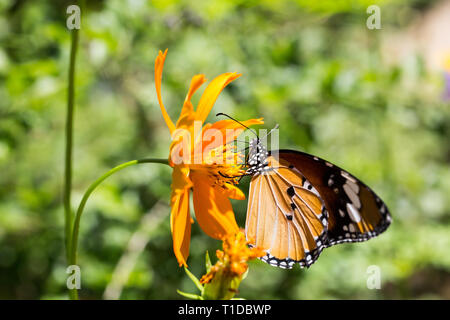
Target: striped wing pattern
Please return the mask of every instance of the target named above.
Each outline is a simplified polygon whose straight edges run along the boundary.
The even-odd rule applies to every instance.
[[[260,259],[272,265],[283,268],[292,268],[295,263],[305,266],[311,265],[318,257],[326,242],[327,220],[327,215],[325,207],[318,193],[299,171],[280,164],[273,159],[269,157],[269,169],[253,176],[250,187],[249,203],[246,224],[246,235],[251,244],[265,249],[267,254]]]

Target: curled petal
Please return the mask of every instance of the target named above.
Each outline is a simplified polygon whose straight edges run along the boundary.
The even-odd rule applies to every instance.
[[[161,94],[161,89],[162,75],[164,63],[167,53],[167,48],[163,54],[160,50],[158,56],[155,61],[155,84],[157,96],[163,117],[171,133],[175,130],[175,126],[169,116],[163,104]]]
[[[207,81],[203,74],[198,74],[193,77],[191,81],[190,88],[187,95],[185,100],[188,101],[190,101],[193,95],[203,83]]]
[[[192,96],[198,89],[206,80],[203,74],[198,74],[200,75],[196,75],[192,78],[189,90],[184,102],[180,116],[178,122],[177,120],[176,128],[190,128],[193,126],[195,119],[195,115],[191,101]]]
[[[239,77],[242,74],[234,73],[224,73],[215,78],[207,87],[204,92],[198,104],[196,111],[196,119],[203,122],[205,121],[221,91],[232,81]]]

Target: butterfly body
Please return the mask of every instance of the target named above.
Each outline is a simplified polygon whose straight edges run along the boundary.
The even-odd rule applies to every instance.
[[[246,236],[251,245],[263,248],[267,254],[260,259],[280,268],[292,268],[296,263],[303,267],[308,267],[315,262],[324,248],[340,243],[365,241],[383,232],[390,225],[391,217],[385,204],[369,187],[348,172],[320,158],[301,152],[289,150],[280,150],[268,152],[258,139],[253,139],[250,143],[246,174],[253,176],[250,185],[249,200],[246,223]]]
[[[249,153],[247,161],[248,167],[246,171],[246,175],[254,175],[259,174],[264,171],[269,169],[269,164],[267,160],[269,153],[264,145],[260,142],[258,137],[254,139],[250,140],[249,147]]]

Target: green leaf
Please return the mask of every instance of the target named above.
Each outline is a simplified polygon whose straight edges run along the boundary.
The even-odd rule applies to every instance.
[[[202,300],[204,299],[200,296],[195,294],[187,293],[181,291],[177,289],[177,293],[180,294],[180,295],[193,300]]]
[[[212,265],[209,255],[208,251],[206,251],[205,257],[206,263],[205,261],[206,269],[207,273],[210,272]]]
[[[202,293],[203,291],[203,287],[200,282],[195,276],[195,275],[190,272],[185,266],[184,269],[186,273],[196,286]]]
[[[249,266],[242,276],[242,279],[240,280],[243,280],[247,277],[249,270]]]

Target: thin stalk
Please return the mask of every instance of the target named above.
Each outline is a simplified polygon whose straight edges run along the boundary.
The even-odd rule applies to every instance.
[[[70,265],[77,265],[77,256],[78,242],[80,223],[82,214],[87,201],[89,197],[96,188],[99,185],[107,178],[113,174],[123,169],[136,164],[145,163],[159,163],[168,165],[168,161],[165,159],[142,159],[138,160],[134,160],[121,164],[110,170],[104,174],[92,183],[85,193],[78,207],[74,221],[71,242]],[[78,299],[78,294],[77,289],[70,289],[70,297],[73,301]]]
[[[69,261],[70,245],[71,247],[70,239],[73,215],[71,208],[71,197],[72,175],[72,167],[73,123],[74,113],[75,91],[75,70],[77,50],[79,39],[79,33],[78,29],[73,29],[71,32],[71,45],[69,69],[68,80],[68,89],[67,112],[65,132],[66,141],[65,146],[65,163],[64,186],[64,202],[65,224],[65,239],[66,255],[67,261]]]

